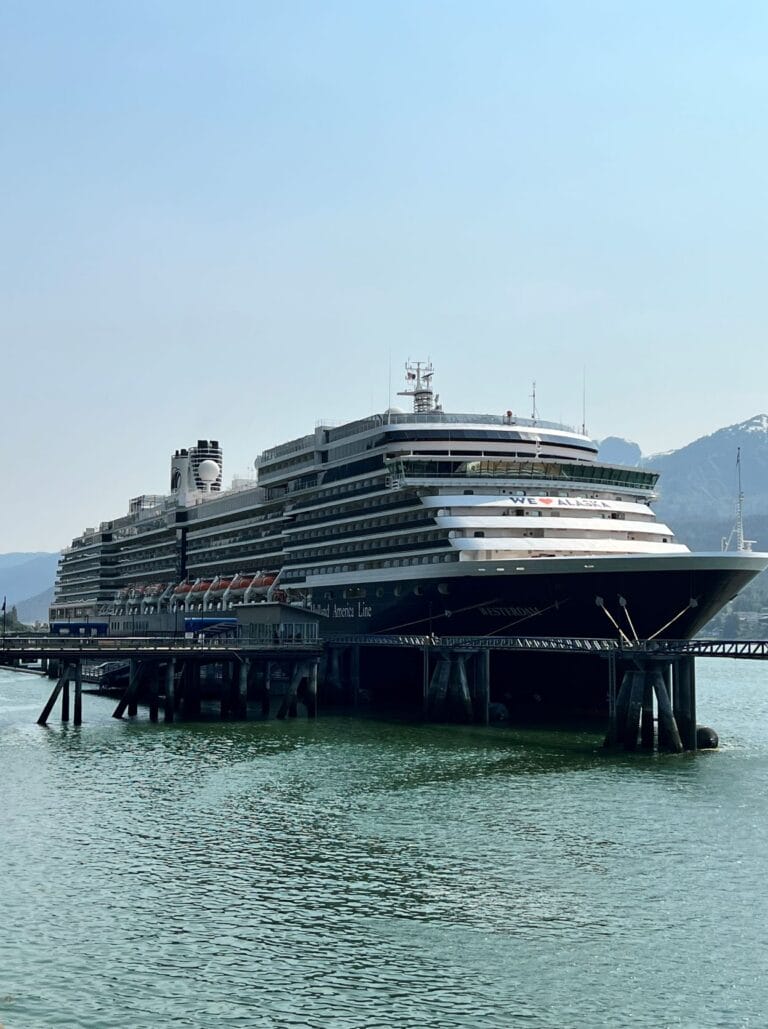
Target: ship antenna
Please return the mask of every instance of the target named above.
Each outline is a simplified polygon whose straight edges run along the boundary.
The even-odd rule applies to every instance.
[[[535,379],[532,383],[532,391],[531,395],[532,405],[532,411],[531,418],[535,425],[537,420],[536,395],[536,384]]]
[[[583,366],[582,383],[582,422],[581,431],[583,436],[586,436],[586,370]]]
[[[739,487],[738,498],[736,502],[736,547],[737,551],[743,551],[744,545],[744,492],[741,488],[741,447],[736,447],[736,470],[738,477],[738,483]]]
[[[722,537],[722,548],[724,551],[729,549],[730,543],[735,532],[736,538],[736,548],[737,552],[747,552],[751,551],[754,540],[747,540],[744,536],[743,506],[744,502],[744,495],[742,487],[740,449],[738,446],[736,463],[737,469],[738,490],[737,503],[737,512],[736,525],[727,538]]]
[[[432,388],[431,381],[434,373],[431,361],[424,362],[418,361],[413,362],[409,360],[405,365],[407,389],[398,392],[398,395],[413,397],[413,413],[428,413],[438,409]]]
[[[392,394],[392,370],[391,349],[388,356],[388,393],[387,416],[387,424],[390,424],[391,420]]]

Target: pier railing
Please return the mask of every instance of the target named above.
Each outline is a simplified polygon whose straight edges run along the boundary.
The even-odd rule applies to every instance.
[[[768,640],[640,640],[632,641],[603,638],[513,636],[441,636],[414,634],[337,634],[318,637],[314,626],[303,623],[253,627],[254,631],[219,637],[159,636],[139,637],[73,636],[8,636],[0,641],[0,658],[12,659],[32,655],[40,657],[70,654],[93,659],[106,659],[140,653],[218,653],[238,651],[297,649],[319,650],[325,647],[349,647],[430,648],[555,653],[579,655],[651,656],[680,655],[745,659],[768,659]]]

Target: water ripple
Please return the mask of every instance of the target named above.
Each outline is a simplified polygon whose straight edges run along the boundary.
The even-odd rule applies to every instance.
[[[0,670],[0,832],[3,888],[0,900],[0,1022],[9,1029],[55,1027],[350,1027],[746,1026],[759,1024],[768,1001],[759,962],[767,912],[763,886],[768,814],[768,740],[750,716],[756,694],[740,709],[729,693],[733,743],[718,754],[686,758],[608,758],[594,736],[395,725],[348,720],[158,726],[113,722],[107,701],[88,696],[84,727],[34,726],[47,685]],[[717,700],[720,678],[701,685]]]

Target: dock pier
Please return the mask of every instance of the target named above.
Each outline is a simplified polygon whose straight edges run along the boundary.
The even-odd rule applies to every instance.
[[[247,719],[256,707],[261,718],[296,718],[300,703],[309,718],[317,717],[319,697],[327,707],[357,711],[362,701],[361,666],[379,669],[383,683],[403,687],[392,669],[409,668],[405,681],[415,710],[424,721],[489,724],[494,699],[505,688],[515,690],[517,662],[525,658],[528,670],[545,655],[559,655],[570,671],[585,659],[593,691],[598,676],[607,719],[606,746],[628,751],[688,752],[717,744],[714,730],[697,725],[695,658],[704,657],[768,660],[768,641],[564,639],[545,637],[460,637],[355,635],[320,638],[307,633],[303,623],[275,632],[210,639],[103,637],[6,637],[0,646],[0,664],[12,667],[39,659],[56,683],[37,721],[45,726],[61,697],[61,721],[81,725],[83,684],[88,666],[124,663],[129,673],[112,716],[136,716],[140,702],[147,705],[152,720],[199,719],[203,700],[216,702],[222,719]],[[400,666],[385,653],[407,659]]]

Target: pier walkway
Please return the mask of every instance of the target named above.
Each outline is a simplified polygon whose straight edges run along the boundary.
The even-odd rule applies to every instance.
[[[168,654],[198,656],[274,654],[295,650],[304,653],[319,653],[330,647],[349,646],[412,648],[437,647],[445,649],[495,650],[600,655],[637,656],[688,655],[696,657],[714,657],[768,660],[768,640],[618,640],[614,638],[539,637],[531,636],[453,636],[361,634],[339,634],[322,637],[308,637],[298,630],[277,635],[253,637],[241,636],[193,639],[176,636],[116,637],[9,636],[0,641],[0,664],[18,660],[27,661],[49,658],[80,657],[92,660],[123,659],[159,656]]]

